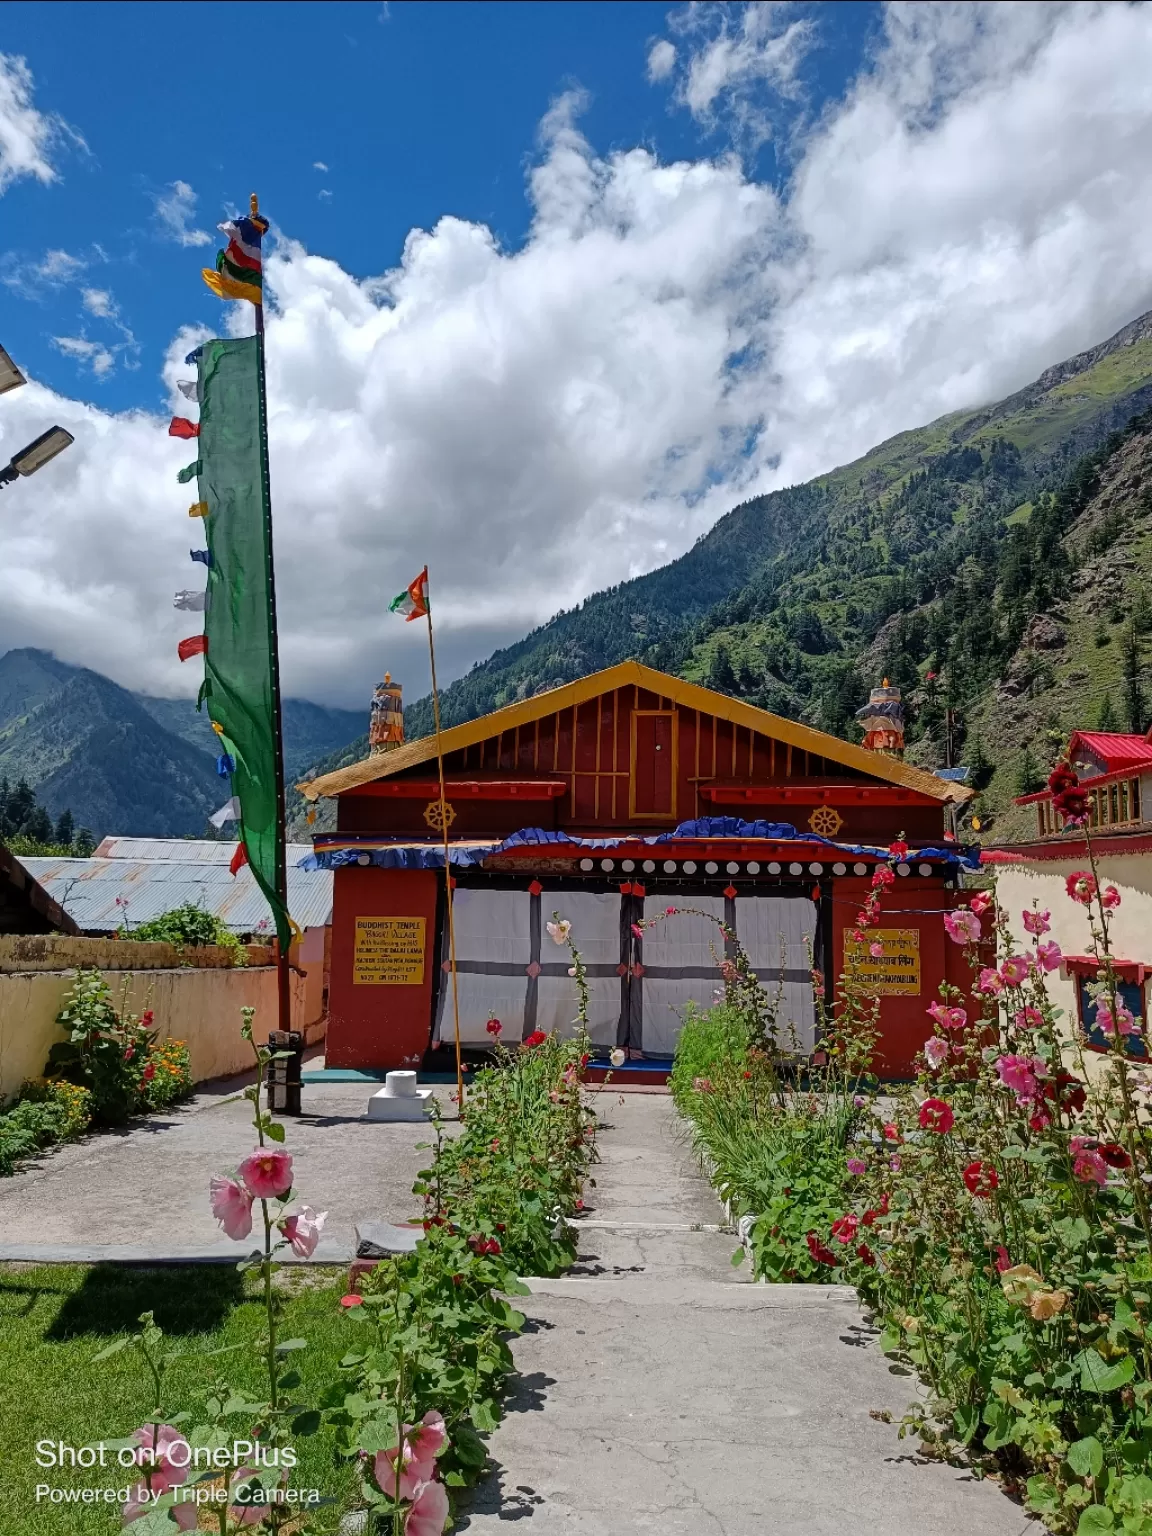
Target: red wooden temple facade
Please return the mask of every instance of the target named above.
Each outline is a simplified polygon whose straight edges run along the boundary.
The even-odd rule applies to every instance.
[[[961,853],[948,839],[949,807],[969,792],[920,769],[634,663],[626,663],[443,732],[462,1041],[471,1048],[489,1045],[488,1019],[499,1018],[506,1042],[542,1028],[570,1028],[577,1007],[569,954],[549,941],[546,924],[555,912],[567,920],[590,973],[593,1039],[599,1053],[620,1045],[633,1060],[668,1061],[688,1003],[707,1006],[716,994],[724,942],[714,917],[731,926],[778,1004],[778,1032],[805,1053],[819,1047],[813,968],[830,994],[846,965],[881,992],[882,1069],[906,1075],[926,1033],[925,1011],[944,979],[959,985],[959,954],[943,934],[942,913],[956,903]],[[430,1046],[454,1038],[435,740],[428,737],[301,785],[306,797],[337,799],[337,832],[316,836],[315,860],[335,870],[327,1065],[388,1069],[421,1062]],[[872,941],[884,944],[880,959],[849,937],[874,868],[900,834],[910,845]],[[672,907],[692,908],[635,933],[632,925]]]

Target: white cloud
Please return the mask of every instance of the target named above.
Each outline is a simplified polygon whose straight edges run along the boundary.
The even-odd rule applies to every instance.
[[[111,293],[106,290],[91,288],[85,288],[82,292],[82,300],[84,308],[90,313],[99,318],[110,319],[116,319],[118,312],[117,307]]]
[[[849,461],[892,434],[960,407],[1003,396],[1152,306],[1152,9],[1109,5],[970,7],[949,4],[889,11],[874,58],[798,147],[795,175],[783,194],[752,182],[734,158],[661,165],[642,148],[598,157],[580,135],[571,95],[553,108],[530,183],[534,222],[523,248],[505,251],[487,227],[451,217],[409,235],[399,267],[365,282],[291,241],[274,247],[267,263],[272,476],[285,679],[289,691],[361,705],[385,665],[416,695],[427,685],[422,637],[383,610],[428,559],[446,675],[587,594],[678,555],[737,501]],[[5,492],[6,601],[0,607],[0,645],[41,644],[151,690],[195,691],[194,665],[174,661],[181,623],[170,594],[188,583],[188,546],[197,539],[175,471],[194,454],[166,436],[166,418],[106,413],[32,385],[9,396],[0,419],[0,459],[58,419],[77,444],[38,476]],[[181,415],[188,409],[173,387],[195,333],[174,340],[164,374]]]
[[[669,15],[669,27],[686,41],[682,52],[666,39],[656,43],[648,54],[648,79],[653,82],[675,77],[674,100],[710,131],[724,125],[739,146],[753,151],[770,138],[785,119],[794,117],[794,104],[800,94],[799,68],[816,41],[816,24],[791,0],[755,0],[751,3],[690,3]]]
[[[52,336],[52,343],[64,354],[74,359],[83,366],[89,367],[98,378],[103,378],[114,369],[116,360],[115,352],[100,344],[91,341],[84,337]]]
[[[675,45],[666,39],[662,39],[655,42],[649,51],[647,59],[647,78],[652,83],[663,81],[671,75],[676,63],[677,51]]]
[[[82,137],[56,114],[42,112],[33,105],[33,78],[25,60],[18,56],[0,53],[0,195],[19,177],[30,176],[47,185],[59,178],[52,156],[63,141],[68,140],[80,148],[86,148]]]
[[[213,236],[208,232],[190,226],[195,217],[196,195],[192,187],[187,183],[178,179],[169,185],[165,192],[154,195],[155,211],[167,237],[186,247],[202,246],[212,242]]]
[[[329,168],[328,165],[319,160],[313,163],[313,169],[323,172],[327,172]]]
[[[330,189],[321,189],[317,195],[319,199],[330,199],[333,195]]]

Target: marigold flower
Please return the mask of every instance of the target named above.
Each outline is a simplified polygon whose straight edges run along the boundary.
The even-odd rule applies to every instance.
[[[947,1134],[952,1128],[954,1123],[954,1113],[950,1105],[938,1098],[927,1098],[921,1103],[918,1119],[920,1128],[941,1135]]]
[[[990,1165],[977,1159],[965,1167],[962,1174],[963,1181],[970,1194],[979,1198],[988,1198],[999,1185],[999,1179],[995,1169]]]

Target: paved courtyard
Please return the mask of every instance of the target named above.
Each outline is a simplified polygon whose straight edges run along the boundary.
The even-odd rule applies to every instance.
[[[213,1084],[186,1103],[115,1132],[102,1132],[54,1150],[0,1183],[0,1259],[65,1258],[78,1260],[186,1258],[248,1252],[252,1242],[234,1244],[224,1238],[209,1209],[208,1183],[212,1173],[229,1171],[253,1149],[252,1104],[238,1096],[248,1079]],[[370,1123],[364,1118],[371,1084],[306,1085],[302,1094],[306,1112],[297,1120],[286,1119],[286,1148],[293,1155],[295,1186],[304,1201],[329,1215],[317,1261],[343,1262],[353,1255],[353,1224],[366,1218],[402,1221],[419,1215],[420,1203],[410,1192],[418,1170],[428,1164],[416,1144],[431,1140],[430,1125]],[[455,1115],[448,1085],[436,1089],[445,1115]]]

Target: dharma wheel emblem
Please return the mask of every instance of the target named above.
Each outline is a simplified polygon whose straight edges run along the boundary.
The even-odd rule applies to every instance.
[[[833,807],[822,806],[815,809],[810,816],[808,823],[811,830],[821,836],[834,837],[839,831],[843,824],[843,819]]]
[[[427,805],[423,814],[427,824],[432,830],[442,833],[450,827],[456,817],[456,812],[451,803],[434,800]]]

